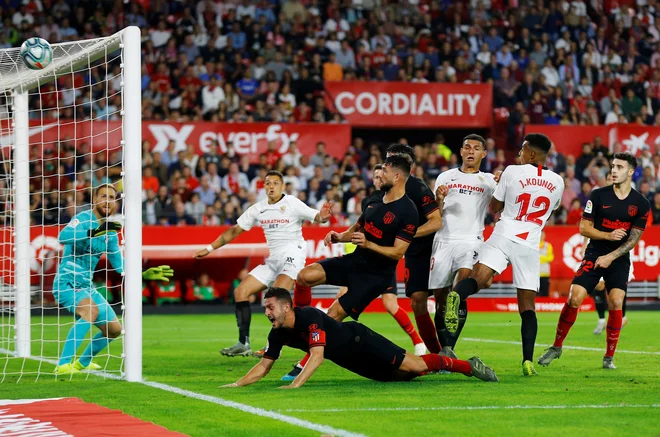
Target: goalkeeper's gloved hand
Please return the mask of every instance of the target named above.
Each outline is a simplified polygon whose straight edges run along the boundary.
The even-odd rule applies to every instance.
[[[169,278],[173,277],[174,273],[173,269],[166,265],[155,267],[150,268],[143,272],[142,276],[144,280],[160,280],[165,282],[169,282]]]
[[[96,237],[105,235],[108,233],[121,231],[122,227],[121,223],[117,222],[104,222],[94,229],[90,229],[89,232],[90,237]]]

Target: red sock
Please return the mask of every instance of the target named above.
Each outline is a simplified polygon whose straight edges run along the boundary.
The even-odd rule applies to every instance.
[[[294,290],[294,305],[297,307],[305,307],[311,305],[312,297],[312,292],[311,287],[303,286],[296,282]]]
[[[419,333],[425,344],[430,353],[436,354],[440,352],[441,346],[438,340],[437,335],[433,321],[429,313],[426,313],[422,315],[415,315],[415,317]]]
[[[417,332],[408,315],[405,311],[399,308],[397,312],[393,315],[394,318],[401,327],[410,337],[414,345],[419,344],[423,342],[421,338]]]
[[[428,372],[447,370],[452,372],[461,373],[468,376],[470,375],[472,370],[469,362],[461,360],[454,359],[447,357],[434,354],[421,355],[428,368]]]
[[[563,342],[574,323],[577,317],[578,308],[572,308],[566,303],[562,309],[558,322],[557,327],[556,334],[556,338],[553,345],[556,347],[562,347]]]
[[[609,357],[613,357],[616,349],[622,326],[622,310],[610,310],[606,329],[607,337],[607,348],[605,356]]]
[[[308,352],[304,357],[298,364],[299,367],[304,368],[307,363],[308,362],[310,358],[310,354]]]

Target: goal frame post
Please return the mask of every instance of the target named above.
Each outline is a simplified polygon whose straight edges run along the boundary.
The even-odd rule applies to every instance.
[[[31,354],[30,246],[29,135],[29,91],[88,65],[121,48],[122,86],[122,151],[123,155],[122,188],[122,199],[124,203],[124,279],[123,331],[124,337],[124,376],[127,381],[142,382],[142,232],[141,165],[142,159],[141,72],[141,30],[135,26],[130,26],[111,36],[94,41],[79,53],[57,58],[45,69],[37,71],[13,71],[1,78],[4,90],[12,90],[13,102],[13,127],[15,138],[13,146],[13,174],[15,190],[14,224],[15,336],[15,353],[17,357],[30,358]]]

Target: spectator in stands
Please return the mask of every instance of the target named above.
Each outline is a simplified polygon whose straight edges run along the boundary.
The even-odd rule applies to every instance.
[[[170,225],[179,226],[192,225],[196,224],[195,219],[186,212],[186,207],[183,202],[179,202],[174,205],[174,214],[169,217],[168,224]]]
[[[580,199],[577,198],[572,201],[571,205],[566,222],[567,225],[578,225],[580,221],[582,216],[583,206]]]
[[[238,164],[234,162],[230,164],[228,174],[223,177],[222,182],[222,188],[230,194],[238,193],[241,187],[242,188],[248,189],[250,184],[246,174],[240,172]]]
[[[653,218],[653,224],[655,225],[659,225],[660,223],[660,192],[656,192],[653,197],[653,201],[651,203],[651,210]]]

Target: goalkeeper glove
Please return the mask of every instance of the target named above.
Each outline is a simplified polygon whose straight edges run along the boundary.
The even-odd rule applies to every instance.
[[[106,235],[107,233],[114,232],[116,233],[122,229],[122,225],[117,222],[105,222],[94,229],[90,229],[89,232],[90,237],[96,237]]]
[[[142,275],[144,280],[160,280],[165,282],[169,282],[169,278],[174,275],[174,271],[169,266],[165,265],[163,266],[153,267],[148,269],[144,271]]]

